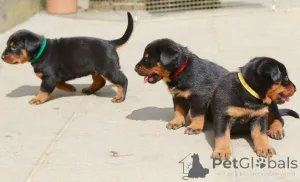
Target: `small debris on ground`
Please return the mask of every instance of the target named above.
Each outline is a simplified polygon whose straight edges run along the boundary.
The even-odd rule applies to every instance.
[[[119,157],[132,156],[132,154],[122,155],[120,155],[120,153],[116,151],[110,151],[112,157]]]

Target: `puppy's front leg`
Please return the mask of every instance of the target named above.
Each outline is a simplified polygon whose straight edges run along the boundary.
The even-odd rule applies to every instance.
[[[230,125],[229,127],[230,119],[225,115],[219,114],[215,114],[213,117],[213,127],[215,135],[215,143],[214,150],[211,156],[213,158],[217,158],[223,160],[227,160],[231,157],[230,140]]]
[[[280,140],[284,138],[285,134],[283,126],[284,125],[284,121],[279,112],[278,107],[276,103],[272,102],[269,106],[269,110],[268,123],[269,127],[268,128],[268,133],[267,133],[269,137],[274,138],[272,139]]]
[[[268,158],[266,157],[271,157],[276,154],[275,150],[274,149],[269,143],[269,139],[267,135],[268,124],[267,117],[268,116],[264,116],[256,119],[253,123],[251,127],[251,134],[254,144],[254,150],[259,157],[263,157]]]
[[[206,107],[206,103],[207,102],[203,101],[203,97],[197,95],[193,95],[189,97],[190,109],[190,113],[191,124],[186,128],[185,133],[186,134],[191,135],[195,134],[199,134],[203,129],[205,121],[205,119],[204,115],[207,108]]]
[[[56,82],[54,78],[47,76],[43,76],[42,79],[42,81],[39,93],[38,92],[37,96],[30,100],[29,103],[32,104],[36,105],[41,104],[45,102],[46,102],[49,97],[50,94],[52,93],[56,86]]]
[[[174,108],[174,119],[170,121],[169,122],[166,127],[168,129],[175,129],[173,130],[180,128],[185,124],[186,118],[189,108],[189,102],[185,98],[175,97],[173,98]]]

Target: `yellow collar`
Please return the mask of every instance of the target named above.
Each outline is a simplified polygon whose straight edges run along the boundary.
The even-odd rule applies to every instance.
[[[256,92],[248,85],[243,77],[241,72],[239,72],[238,75],[238,77],[241,83],[248,92],[253,96],[258,99],[260,99],[260,98],[257,92]]]

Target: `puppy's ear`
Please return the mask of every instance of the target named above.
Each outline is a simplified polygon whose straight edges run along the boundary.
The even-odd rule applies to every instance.
[[[161,62],[163,66],[165,66],[171,63],[171,62],[176,60],[177,58],[178,60],[179,55],[178,48],[174,46],[170,46],[162,48],[160,56],[160,62]]]
[[[34,35],[28,35],[30,36],[26,36],[25,39],[24,43],[25,45],[25,50],[26,48],[27,52],[32,53],[36,51],[37,51],[37,49],[41,46],[43,39],[43,37],[42,36]]]
[[[258,68],[258,73],[264,77],[272,80],[272,82],[276,83],[280,81],[281,81],[282,77],[282,74],[278,66],[273,65],[271,66],[272,65],[266,66],[265,64],[265,66],[259,69]]]

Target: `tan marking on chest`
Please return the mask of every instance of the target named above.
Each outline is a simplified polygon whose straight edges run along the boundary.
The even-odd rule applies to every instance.
[[[239,107],[232,106],[228,108],[227,113],[230,117],[234,118],[238,118],[246,116],[253,117],[260,117],[265,116],[267,115],[269,111],[268,112],[268,107],[264,107],[260,109],[256,110],[255,110]]]
[[[191,95],[191,92],[189,90],[181,91],[183,90],[173,89],[169,89],[169,91],[173,96],[187,98]]]

